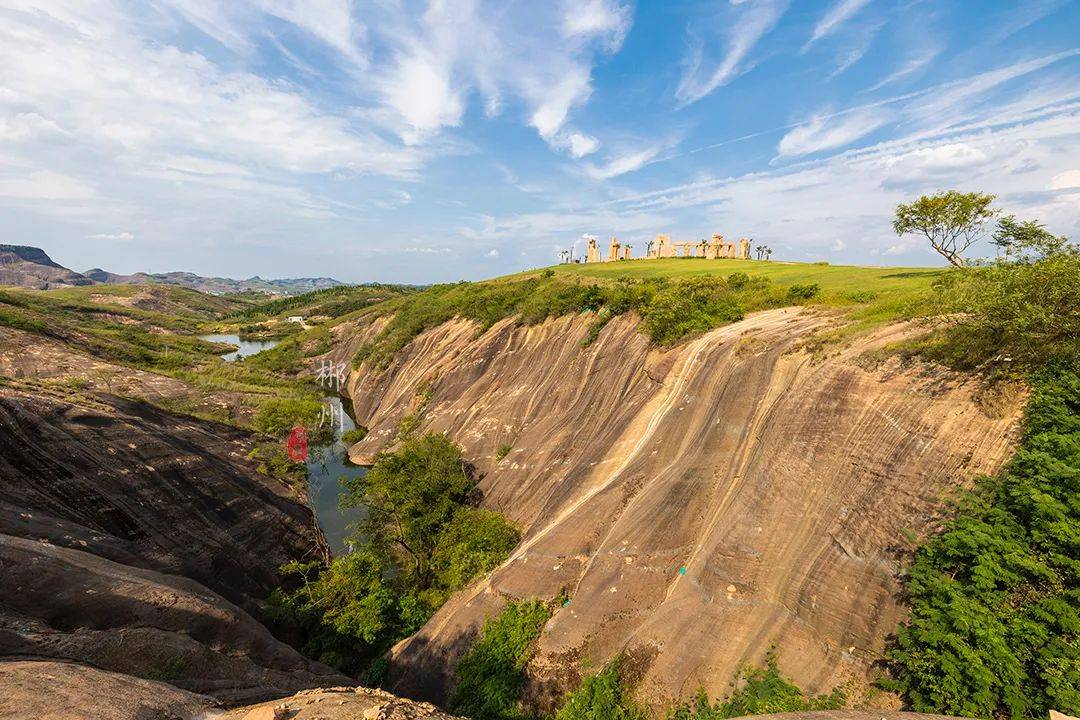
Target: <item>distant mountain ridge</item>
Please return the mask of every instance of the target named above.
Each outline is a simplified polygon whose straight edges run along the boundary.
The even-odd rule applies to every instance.
[[[268,294],[293,295],[348,284],[329,277],[305,278],[266,279],[256,276],[244,280],[216,277],[205,277],[189,272],[150,273],[140,272],[129,275],[118,274],[96,267],[80,274],[56,263],[41,249],[30,246],[0,245],[0,284],[43,289],[100,284],[164,284],[181,286],[212,294],[221,294],[241,292],[260,292]]]
[[[344,285],[347,284],[329,277],[305,278],[266,279],[256,276],[241,280],[218,277],[205,277],[189,272],[147,273],[141,272],[128,275],[116,274],[97,267],[81,273],[86,277],[103,284],[165,284],[182,286],[209,293],[261,292],[286,295],[299,294]]]
[[[0,285],[12,285],[42,289],[71,286],[88,285],[94,284],[93,280],[56,263],[39,247],[0,244]]]

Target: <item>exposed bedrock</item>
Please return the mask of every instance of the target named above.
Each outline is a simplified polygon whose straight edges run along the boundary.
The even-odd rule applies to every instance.
[[[589,317],[564,317],[526,328],[505,321],[480,334],[471,322],[452,321],[418,336],[383,373],[362,367],[351,376],[350,389],[359,422],[371,428],[367,439],[351,449],[353,458],[365,459],[391,440],[401,415],[422,408],[425,430],[448,431],[483,472],[484,505],[503,512],[522,527],[525,537],[510,559],[485,580],[458,594],[417,634],[394,648],[390,690],[442,702],[452,682],[455,661],[479,627],[511,598],[556,596],[564,587],[572,600],[547,623],[533,669],[532,699],[543,707],[574,679],[581,659],[598,666],[622,650],[644,665],[640,697],[657,704],[688,696],[699,687],[720,696],[743,664],[761,661],[772,642],[778,645],[780,667],[808,692],[821,692],[851,680],[861,685],[904,613],[897,597],[909,532],[924,533],[945,513],[944,497],[1005,462],[1015,438],[1020,405],[991,418],[972,399],[978,383],[928,366],[862,363],[859,356],[911,331],[903,327],[884,329],[817,361],[799,347],[808,334],[830,322],[828,317],[796,308],[760,312],[668,351],[651,349],[630,315],[616,318],[585,348]],[[495,451],[505,443],[514,449],[499,462]]]
[[[102,669],[166,681],[178,687],[229,702],[264,699],[320,685],[349,683],[347,678],[309,660],[276,639],[251,614],[277,581],[277,568],[285,561],[315,556],[320,547],[310,512],[280,485],[257,474],[247,457],[252,438],[236,428],[172,416],[139,403],[101,397],[77,405],[42,396],[0,389],[0,629],[0,656],[50,658],[88,663]]]
[[[0,389],[0,532],[84,550],[116,561],[192,578],[250,610],[277,584],[277,568],[286,561],[316,554],[318,541],[310,511],[276,481],[256,473],[246,456],[253,446],[250,434],[229,426],[170,415],[145,404],[102,396],[93,408],[44,397]]]
[[[164,683],[136,678],[77,664],[51,661],[0,661],[0,716],[7,720],[280,720],[372,720],[457,720],[430,705],[404,700],[378,690],[356,687],[332,687],[308,690],[261,704],[240,707],[227,711],[218,710],[212,698],[179,690]]]

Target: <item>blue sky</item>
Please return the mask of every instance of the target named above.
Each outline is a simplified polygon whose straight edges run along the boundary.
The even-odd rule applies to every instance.
[[[771,245],[774,259],[908,265],[939,263],[917,239],[893,236],[889,221],[896,202],[947,187],[994,192],[1005,211],[1044,221],[1055,232],[1080,237],[1080,0],[1034,0],[1027,2],[900,0],[719,0],[712,2],[406,0],[97,0],[0,1],[0,242],[38,245],[75,270],[98,265],[117,272],[183,270],[238,277],[330,275],[341,279],[422,282],[480,278],[547,264],[584,233],[616,235],[639,252],[656,232],[691,241],[718,232]]]

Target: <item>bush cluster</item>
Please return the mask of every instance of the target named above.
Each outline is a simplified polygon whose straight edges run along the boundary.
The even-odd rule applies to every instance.
[[[516,530],[496,513],[474,507],[478,498],[472,470],[457,447],[442,434],[405,437],[397,451],[377,454],[373,467],[365,476],[349,479],[342,503],[344,507],[364,506],[367,514],[353,536],[353,551],[323,567],[320,563],[293,563],[283,567],[284,584],[272,593],[266,605],[266,617],[275,631],[314,658],[352,674],[367,672],[366,682],[377,684],[381,656],[396,642],[418,630],[452,593],[503,562],[520,538]]]
[[[726,699],[711,704],[704,692],[700,692],[695,700],[675,707],[668,714],[669,720],[717,720],[744,716],[774,713],[828,710],[845,708],[846,702],[845,692],[838,688],[828,694],[808,697],[796,686],[780,674],[774,652],[767,655],[765,668],[747,668],[742,674],[736,690]]]
[[[354,359],[354,367],[366,361],[375,367],[386,367],[397,352],[420,333],[456,317],[474,320],[485,330],[506,317],[525,324],[536,324],[548,318],[583,312],[596,313],[587,343],[594,339],[607,321],[626,312],[637,312],[645,321],[645,331],[654,343],[670,345],[718,326],[741,319],[746,312],[791,304],[787,293],[771,286],[767,278],[752,278],[738,271],[725,279],[711,276],[674,279],[654,278],[639,279],[623,278],[613,282],[588,284],[564,278],[554,273],[544,273],[523,279],[433,286],[420,293],[386,303],[376,311],[394,315],[386,328],[371,342],[359,349]]]
[[[942,534],[929,540],[918,552],[905,584],[911,619],[900,630],[891,657],[895,680],[892,686],[902,691],[914,710],[977,717],[1043,718],[1050,708],[1074,715],[1080,713],[1080,362],[1075,358],[1056,360],[1033,376],[1023,442],[1007,469],[997,477],[984,480],[976,492],[964,498],[958,513]]]
[[[486,623],[469,651],[457,665],[458,683],[451,700],[451,707],[455,713],[477,720],[518,720],[524,716],[518,705],[525,679],[525,668],[535,653],[537,640],[544,625],[550,617],[552,611],[538,600],[524,600],[511,603],[497,616]]]

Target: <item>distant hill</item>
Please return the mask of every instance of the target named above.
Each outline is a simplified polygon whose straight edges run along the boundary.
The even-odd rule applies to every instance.
[[[94,284],[93,280],[56,263],[40,248],[25,246],[0,244],[0,285],[10,285],[43,289]]]
[[[310,278],[265,279],[258,276],[243,280],[217,277],[204,277],[188,272],[148,273],[137,273],[130,275],[117,274],[98,268],[94,268],[82,274],[87,277],[101,284],[163,284],[183,286],[208,293],[219,294],[246,292],[260,292],[270,294],[293,295],[345,285],[347,284],[328,277]]]
[[[204,277],[187,272],[117,274],[96,267],[81,274],[57,264],[41,249],[37,247],[0,244],[0,285],[45,289],[102,284],[116,285],[125,284],[159,284],[181,286],[212,294],[223,294],[245,292],[258,292],[273,295],[294,295],[346,285],[346,283],[327,277],[313,278],[264,279],[257,276],[244,280],[215,277]]]

